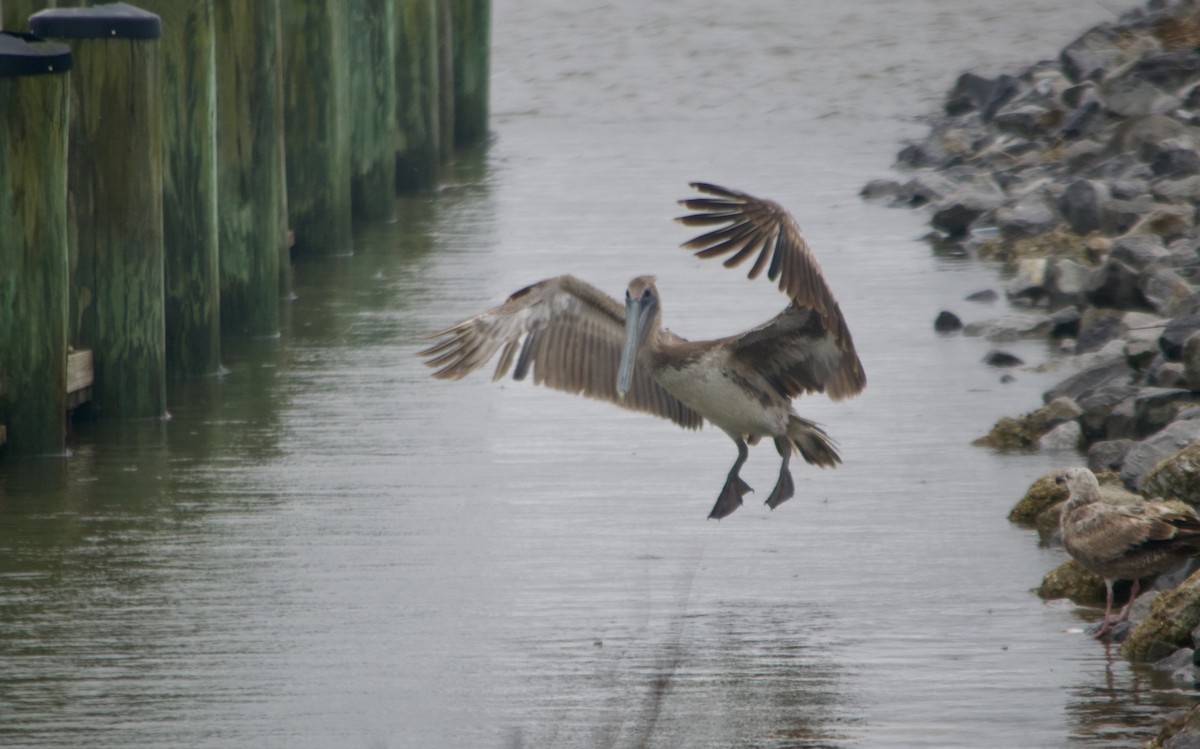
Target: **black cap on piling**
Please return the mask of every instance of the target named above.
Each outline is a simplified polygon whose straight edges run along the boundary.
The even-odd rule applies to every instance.
[[[64,73],[72,68],[71,50],[67,44],[48,42],[31,34],[4,31],[0,31],[0,76],[27,76]]]
[[[31,16],[29,22],[31,31],[40,36],[52,38],[71,39],[113,38],[120,39],[157,39],[163,34],[160,16],[125,3],[119,2],[80,8],[60,8],[41,11]]]

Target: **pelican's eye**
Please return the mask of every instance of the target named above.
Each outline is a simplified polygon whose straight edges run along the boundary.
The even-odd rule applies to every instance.
[[[652,298],[652,294],[651,289],[648,288],[644,290],[642,296],[643,300],[648,300]]]
[[[626,292],[625,297],[626,295],[626,299],[628,302],[631,298],[631,295],[629,290],[627,288]]]

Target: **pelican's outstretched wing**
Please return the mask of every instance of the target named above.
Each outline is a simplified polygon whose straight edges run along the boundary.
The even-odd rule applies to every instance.
[[[624,338],[625,306],[595,287],[572,276],[566,275],[540,281],[514,293],[501,305],[425,337],[438,341],[419,353],[429,366],[437,368],[435,378],[460,379],[483,366],[500,350],[501,355],[492,379],[497,381],[514,368],[514,379],[521,380],[532,370],[534,383],[602,400],[669,419],[686,428],[700,428],[703,418],[660,387],[643,368],[638,368],[623,400],[617,396],[616,379]]]
[[[850,332],[839,307],[793,217],[777,203],[715,185],[696,182],[690,186],[713,197],[684,199],[678,203],[695,212],[676,219],[687,226],[718,227],[682,245],[702,258],[730,255],[724,261],[725,267],[736,267],[752,256],[756,256],[747,277],[755,279],[766,269],[769,280],[777,280],[779,288],[792,300],[788,307],[771,321],[731,340],[734,353],[764,375],[783,394],[789,397],[811,392],[826,392],[834,401],[855,395],[864,389],[867,381]]]

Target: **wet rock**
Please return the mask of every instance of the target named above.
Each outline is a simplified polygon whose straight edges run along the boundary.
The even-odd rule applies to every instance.
[[[1162,461],[1178,452],[1194,440],[1200,439],[1200,419],[1190,419],[1173,422],[1163,429],[1132,446],[1126,455],[1121,468],[1121,476],[1124,483],[1135,490],[1140,489],[1147,475]]]
[[[999,296],[995,290],[989,289],[985,289],[970,294],[964,298],[967,301],[985,303],[990,303],[996,301]]]
[[[1161,149],[1164,142],[1171,141],[1185,141],[1188,137],[1187,126],[1178,120],[1163,114],[1149,114],[1144,116],[1124,119],[1114,128],[1112,136],[1108,144],[1109,152],[1117,154],[1131,154],[1143,161],[1151,161]]]
[[[1172,204],[1192,203],[1200,201],[1200,175],[1177,179],[1161,179],[1154,182],[1152,189],[1154,198]]]
[[[1200,393],[1200,331],[1190,335],[1184,342],[1181,353],[1181,362],[1183,369],[1184,379],[1189,389]]]
[[[1009,521],[1018,524],[1028,526],[1033,524],[1038,516],[1049,508],[1059,505],[1067,499],[1069,494],[1065,487],[1056,483],[1055,479],[1060,471],[1054,470],[1042,475],[1031,484],[1024,497],[1013,507],[1008,516]]]
[[[939,332],[954,332],[962,329],[963,325],[961,319],[956,315],[951,312],[943,310],[939,313],[934,322],[934,329]]]
[[[1155,738],[1145,744],[1143,749],[1200,749],[1200,706],[1196,706],[1186,713],[1167,722]]]
[[[1039,448],[1046,450],[1077,450],[1083,441],[1082,429],[1078,422],[1074,421],[1060,423],[1042,436],[1038,441]]]
[[[1078,401],[1105,386],[1117,384],[1127,384],[1134,373],[1122,356],[1095,364],[1067,378],[1044,393],[1043,400],[1048,403],[1063,395]]]
[[[1102,79],[1107,71],[1120,63],[1121,59],[1120,49],[1117,43],[1118,32],[1108,23],[1089,30],[1062,50],[1059,57],[1063,72],[1072,83],[1079,83],[1085,81]]]
[[[1080,407],[1071,398],[1057,398],[1040,408],[1016,418],[1000,418],[987,435],[976,440],[973,444],[1001,449],[1029,449],[1037,447],[1042,436],[1061,423],[1076,419],[1080,413]]]
[[[1128,118],[1171,112],[1179,107],[1180,103],[1179,99],[1163,91],[1153,83],[1137,76],[1128,75],[1106,81],[1101,85],[1098,94],[1106,109],[1109,113]]]
[[[1019,83],[1013,76],[1003,75],[993,78],[986,78],[977,74],[968,72],[961,75],[949,93],[945,105],[946,113],[953,116],[960,115],[973,110],[979,111],[986,122],[996,111],[1010,100],[1020,89]]]
[[[1163,657],[1164,645],[1168,654],[1181,647],[1188,647],[1191,643],[1190,634],[1200,622],[1200,574],[1194,574],[1177,588],[1163,593],[1156,599],[1148,616],[1139,623],[1122,646],[1121,651],[1127,658],[1140,662],[1151,661]]]
[[[990,366],[1002,368],[1020,366],[1025,362],[1019,357],[1006,351],[998,350],[991,350],[985,356],[983,361]]]
[[[1104,123],[1105,108],[1093,94],[1090,99],[1077,108],[1065,118],[1059,132],[1060,136],[1067,139],[1077,139],[1092,135],[1100,132]],[[1076,158],[1080,152],[1076,151]]]
[[[1072,306],[1058,310],[1050,317],[1052,327],[1049,335],[1054,339],[1075,338],[1079,333],[1082,314],[1078,307]]]
[[[867,183],[860,191],[860,196],[868,201],[889,202],[903,202],[901,196],[904,192],[904,186],[896,180],[886,179],[874,179]]]
[[[1134,385],[1107,385],[1077,400],[1084,412],[1080,420],[1085,436],[1090,441],[1136,437],[1134,405],[1134,398],[1138,390]]]
[[[1135,431],[1139,437],[1154,434],[1171,422],[1183,407],[1196,401],[1190,390],[1181,389],[1146,387],[1139,390],[1134,399]]]
[[[1138,372],[1149,370],[1156,357],[1161,355],[1158,349],[1157,342],[1153,340],[1126,340],[1124,347],[1124,353],[1126,361],[1132,369]]]
[[[1151,309],[1139,286],[1139,271],[1123,262],[1111,257],[1102,266],[1090,276],[1086,292],[1087,301],[1096,307],[1115,309]]]
[[[1035,194],[1021,199],[1011,206],[1002,206],[995,208],[993,220],[1003,237],[1010,238],[1030,237],[1044,234],[1055,228],[1061,221],[1043,196]]]
[[[971,192],[961,192],[944,201],[934,213],[930,221],[932,226],[951,237],[960,237],[966,235],[975,221],[989,211],[993,210],[1002,202],[998,196],[973,191]]]
[[[1152,268],[1142,273],[1138,281],[1139,290],[1151,309],[1164,316],[1171,316],[1189,308],[1193,295],[1192,286],[1176,272],[1168,268]]]
[[[1094,140],[1084,139],[1067,146],[1062,153],[1062,162],[1066,167],[1069,174],[1076,174],[1097,164],[1103,157],[1106,151],[1104,145]]]
[[[1034,139],[1045,135],[1058,127],[1061,122],[1061,112],[1035,104],[1026,104],[1021,106],[1006,108],[998,112],[993,119],[994,125],[1000,130],[1023,138]]]
[[[1075,353],[1085,353],[1098,351],[1107,344],[1120,336],[1124,330],[1123,317],[1121,313],[1106,309],[1090,309],[1082,315],[1079,333],[1076,339]]]
[[[1160,151],[1150,164],[1152,173],[1156,176],[1174,179],[1200,174],[1200,155],[1194,149],[1183,147],[1177,147]]]
[[[1179,362],[1167,362],[1163,359],[1160,355],[1151,366],[1147,378],[1147,384],[1159,387],[1184,388],[1192,389],[1186,378],[1183,364]]]
[[[1084,567],[1073,559],[1069,559],[1045,575],[1036,592],[1039,597],[1045,600],[1053,600],[1067,598],[1078,604],[1103,606],[1106,598],[1106,590],[1104,580]]]
[[[1193,334],[1200,331],[1200,314],[1192,314],[1175,318],[1166,324],[1159,339],[1160,347],[1168,361],[1181,361],[1184,343]]]
[[[1081,235],[1085,235],[1100,228],[1104,218],[1104,208],[1111,198],[1107,187],[1102,183],[1091,180],[1077,179],[1069,184],[1057,201],[1058,210],[1074,232]]]
[[[1087,457],[1087,464],[1090,470],[1098,474],[1103,471],[1119,471],[1123,464],[1125,456],[1136,442],[1130,439],[1116,439],[1095,442],[1088,448]]]
[[[1200,505],[1200,443],[1192,443],[1159,462],[1148,474],[1143,484],[1143,491],[1149,495],[1170,499],[1178,499],[1194,507]]]
[[[1149,235],[1122,236],[1112,242],[1108,258],[1121,262],[1134,270],[1142,270],[1163,259],[1169,254],[1160,237]]]

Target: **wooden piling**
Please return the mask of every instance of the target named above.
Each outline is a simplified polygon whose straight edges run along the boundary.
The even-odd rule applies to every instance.
[[[278,335],[280,322],[280,289],[289,265],[284,151],[282,53],[280,8],[278,0],[214,0],[214,22],[216,45],[218,227],[221,329],[225,334],[256,337]]]
[[[486,142],[488,131],[489,108],[490,46],[490,26],[491,0],[449,0],[451,6],[454,132],[454,143],[458,148]]]
[[[398,130],[396,119],[395,0],[352,0],[348,5],[348,53],[349,117],[351,149],[351,199],[354,216],[367,221],[393,220],[395,212],[395,155]]]
[[[97,7],[44,10],[30,18],[30,29],[42,37],[71,40],[74,58],[68,165],[69,214],[68,231],[71,290],[69,336],[76,347],[94,351],[93,414],[106,418],[162,417],[166,410],[163,263],[161,98],[159,44],[161,25],[159,17],[121,2]]]
[[[163,106],[163,186],[165,309],[167,372],[176,375],[213,375],[220,369],[220,318],[216,160],[216,94],[212,0],[141,0],[143,8],[159,15],[163,23],[162,62]]]
[[[438,89],[439,127],[438,142],[441,162],[446,165],[453,160],[454,150],[455,117],[454,100],[454,69],[453,14],[450,0],[437,0],[437,40],[438,72],[437,81]]]
[[[0,165],[0,278],[0,372],[0,432],[7,435],[6,453],[15,454],[61,453],[65,450],[68,310],[67,163],[71,53],[67,45],[46,43],[24,35],[0,34]]]
[[[351,250],[350,151],[349,147],[347,82],[348,57],[345,51],[345,17],[336,0],[288,0],[282,4],[285,92],[285,132],[288,214],[294,234],[294,250],[299,253],[340,254]]]
[[[440,106],[438,24],[438,7],[441,0],[396,0],[395,50],[397,99],[396,121],[399,127],[396,161],[396,188],[402,192],[429,189],[437,184],[440,161]]]
[[[0,29],[18,32],[25,32],[28,28],[28,18],[34,13],[54,5],[54,0],[0,0]]]

